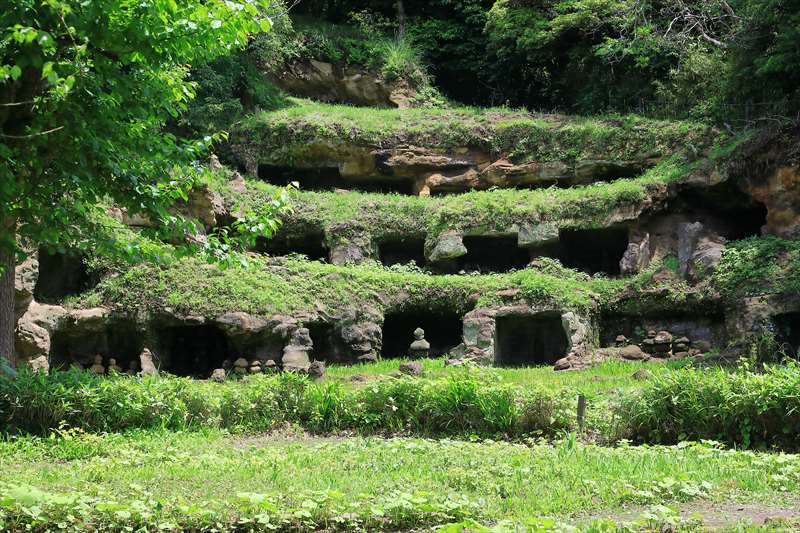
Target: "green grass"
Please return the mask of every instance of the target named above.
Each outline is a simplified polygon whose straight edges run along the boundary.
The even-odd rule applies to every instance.
[[[592,307],[596,296],[621,286],[620,281],[598,276],[594,278],[562,267],[553,261],[543,262],[541,269],[527,269],[507,274],[477,275],[434,275],[388,268],[376,265],[338,266],[295,258],[272,259],[255,256],[248,258],[247,265],[222,268],[189,258],[179,260],[166,267],[140,264],[106,280],[74,303],[102,303],[123,313],[151,313],[169,308],[174,312],[188,312],[211,317],[230,311],[238,311],[266,315],[312,311],[322,306],[330,310],[356,308],[365,304],[380,310],[390,309],[391,302],[380,302],[375,295],[405,291],[407,297],[401,305],[419,305],[431,308],[441,305],[450,309],[466,311],[474,305],[482,306],[502,302],[505,297],[497,293],[508,288],[520,288],[520,297],[575,309]],[[472,297],[477,294],[479,298],[476,303]]]
[[[585,370],[565,372],[554,372],[551,365],[513,368],[488,368],[480,370],[500,382],[528,388],[535,386],[553,392],[568,390],[573,392],[599,398],[610,393],[621,393],[641,388],[646,382],[632,379],[632,375],[642,368],[647,369],[651,376],[661,376],[673,370],[687,366],[688,361],[667,361],[663,363],[649,363],[618,361],[606,361]],[[328,379],[340,381],[352,387],[367,386],[371,380],[384,378],[397,372],[400,365],[411,360],[405,359],[385,359],[376,363],[349,365],[332,365],[327,368]],[[459,371],[458,367],[446,366],[443,359],[423,359],[418,361],[422,364],[424,377],[433,379],[450,376]],[[357,375],[367,377],[367,382],[352,381],[352,377]]]
[[[304,157],[310,141],[343,141],[349,144],[386,147],[401,144],[448,148],[466,146],[509,155],[516,161],[574,161],[584,159],[625,160],[668,156],[681,153],[696,159],[726,137],[718,131],[701,123],[655,120],[631,115],[615,116],[581,117],[543,114],[505,108],[480,108],[460,107],[405,109],[376,109],[322,103],[300,99],[290,99],[293,105],[279,110],[259,113],[245,119],[233,130],[233,150],[265,163],[289,165],[298,158]]]
[[[0,444],[0,501],[12,491],[8,486],[34,486],[51,494],[77,494],[93,503],[83,514],[73,509],[74,516],[89,523],[203,523],[234,524],[261,511],[277,526],[282,520],[302,530],[326,524],[336,529],[336,519],[375,530],[394,523],[397,530],[470,518],[489,524],[507,521],[523,526],[551,516],[563,523],[583,523],[594,517],[620,512],[623,506],[645,509],[650,505],[709,500],[784,504],[800,486],[800,457],[721,450],[705,446],[605,448],[577,443],[569,438],[553,445],[365,438],[313,438],[292,432],[244,439],[219,432],[179,433],[155,432],[103,435],[68,432],[56,439],[21,438]],[[28,507],[48,498],[27,492]],[[48,522],[57,522],[67,513],[50,510]],[[7,504],[0,512],[24,520]],[[37,513],[47,515],[49,507],[43,504]],[[141,520],[142,511],[153,514]]]

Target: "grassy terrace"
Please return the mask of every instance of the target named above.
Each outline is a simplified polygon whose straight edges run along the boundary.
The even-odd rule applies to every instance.
[[[695,156],[702,153],[723,137],[718,131],[704,124],[685,121],[660,121],[632,115],[588,118],[534,113],[503,108],[376,109],[327,104],[292,98],[288,107],[251,116],[233,130],[233,142],[237,150],[257,150],[262,157],[274,162],[290,162],[293,158],[301,156],[308,141],[342,141],[353,144],[391,146],[397,144],[414,144],[420,146],[450,147],[465,146],[506,153],[519,162],[533,160],[623,159],[638,157],[658,157],[684,151]]]
[[[610,183],[599,183],[583,187],[564,189],[515,190],[503,189],[425,198],[405,195],[352,192],[296,192],[293,196],[293,212],[287,216],[285,231],[290,233],[306,226],[329,230],[335,226],[337,235],[347,235],[347,230],[365,233],[377,239],[387,235],[423,233],[432,239],[444,231],[454,229],[507,230],[512,224],[551,222],[564,227],[587,228],[604,226],[615,211],[626,208],[641,209],[653,197],[665,197],[665,185],[685,175],[689,170],[688,165],[670,159],[635,179],[620,179]],[[207,177],[213,187],[219,190],[232,205],[250,210],[266,204],[279,188],[261,181],[250,180],[246,193],[231,191],[219,177]]]
[[[330,310],[369,305],[379,310],[405,304],[446,305],[464,310],[521,298],[579,310],[600,307],[610,309],[621,305],[653,310],[665,305],[675,309],[696,307],[719,293],[723,299],[760,294],[784,293],[800,290],[800,247],[796,242],[763,236],[736,242],[729,246],[716,273],[699,285],[691,287],[676,277],[654,281],[653,273],[663,265],[653,264],[650,269],[633,277],[617,279],[583,274],[563,267],[555,260],[540,260],[536,266],[504,274],[478,275],[431,275],[401,267],[385,267],[378,265],[336,266],[295,257],[274,259],[251,255],[245,264],[222,268],[191,258],[175,259],[165,265],[109,266],[120,273],[107,278],[92,290],[68,301],[69,306],[89,307],[103,304],[126,314],[156,312],[166,309],[214,317],[231,310],[267,315],[303,311],[312,312],[320,306]],[[519,289],[519,293],[509,297],[504,289]],[[631,290],[636,291],[636,299],[628,298]],[[166,246],[164,256],[170,255]]]

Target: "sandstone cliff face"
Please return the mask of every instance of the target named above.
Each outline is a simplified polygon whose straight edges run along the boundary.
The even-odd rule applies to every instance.
[[[342,66],[312,59],[304,61],[298,61],[287,64],[278,72],[270,73],[269,78],[275,85],[292,94],[326,102],[347,103],[359,106],[409,108],[417,91],[407,82],[399,81],[388,83],[377,73],[361,68]]]
[[[494,154],[486,150],[464,146],[452,148],[425,147],[410,145],[400,145],[390,148],[380,148],[342,141],[313,141],[305,145],[293,166],[300,171],[334,170],[342,180],[355,190],[365,181],[409,184],[413,193],[422,196],[493,188],[532,188],[553,186],[566,187],[637,175],[654,165],[659,159],[645,156],[639,159],[625,160],[586,159],[575,161],[556,161],[513,163],[506,154]],[[239,152],[244,156],[246,169],[253,176],[258,176],[259,164],[281,164],[267,153],[249,155]],[[269,175],[262,175],[262,179],[269,180]]]
[[[767,218],[764,233],[790,239],[800,239],[800,132],[795,128],[767,130],[760,132],[737,152],[731,160],[728,170],[730,176],[748,195],[767,206]]]

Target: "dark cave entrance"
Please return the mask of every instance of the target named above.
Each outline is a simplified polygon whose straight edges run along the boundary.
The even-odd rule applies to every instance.
[[[297,235],[284,235],[280,233],[268,239],[264,238],[258,238],[255,251],[273,256],[285,256],[293,253],[304,255],[310,260],[317,261],[327,261],[329,257],[329,251],[325,242],[324,233],[320,230],[313,230]]]
[[[447,353],[452,349],[462,343],[463,323],[463,315],[455,312],[442,310],[433,310],[417,308],[408,310],[386,313],[382,330],[382,356],[388,358],[405,357],[409,355],[409,348],[414,339],[414,330],[419,327],[425,331],[425,338],[430,344],[430,357],[437,357]]]
[[[378,177],[367,179],[346,179],[341,176],[338,167],[326,167],[307,169],[268,165],[259,165],[257,171],[259,179],[274,185],[285,186],[293,182],[297,182],[301,190],[312,191],[331,191],[337,189],[379,193],[395,193],[405,195],[415,195],[413,180],[408,179],[386,178],[382,179]]]
[[[43,248],[38,252],[39,270],[37,282],[34,288],[34,299],[41,303],[58,303],[68,296],[79,294],[91,288],[97,281],[89,272],[81,255],[72,253],[50,252]]]
[[[378,245],[378,253],[380,262],[384,265],[389,266],[397,264],[406,264],[413,261],[417,266],[424,266],[426,261],[424,252],[425,242],[424,237],[411,237],[407,238],[399,237],[397,238],[382,240]]]
[[[340,333],[333,324],[322,322],[316,322],[305,325],[309,331],[313,346],[311,353],[311,358],[329,363],[333,362],[340,363],[352,362],[350,350],[348,346],[342,338]]]
[[[795,357],[800,356],[800,311],[775,315],[773,320],[776,330],[776,339],[779,344],[779,349],[784,350],[788,356]]]
[[[231,358],[231,354],[228,341],[223,331],[216,326],[204,325],[166,327],[158,332],[159,357],[162,370],[178,376],[185,376],[205,379],[209,377],[213,369],[222,368],[224,360]]]
[[[690,189],[681,193],[678,200],[678,210],[694,215],[701,221],[708,219],[722,236],[729,240],[738,240],[754,236],[761,235],[761,229],[767,222],[768,211],[765,205],[755,200],[730,181],[727,181],[711,187],[699,189]]]
[[[495,360],[498,365],[507,366],[548,365],[565,356],[569,344],[565,330],[559,313],[542,313],[530,316],[512,316],[498,317],[495,323],[496,327],[495,338]]]
[[[69,330],[55,331],[51,339],[51,347],[49,356],[51,368],[65,369],[74,364],[78,364],[85,368],[91,366],[94,356],[98,354],[103,357],[103,365],[107,367],[111,358],[115,359],[116,363],[123,371],[128,369],[131,361],[138,361],[138,357],[144,347],[143,332],[139,330],[133,322],[119,320],[111,322],[103,331],[89,331],[76,333]]]
[[[583,229],[561,230],[559,234],[559,259],[564,266],[591,274],[604,273],[613,276],[620,274],[620,262],[628,246],[628,228],[604,228],[602,229]]]
[[[463,243],[468,252],[456,260],[458,270],[481,272],[506,272],[513,269],[524,269],[530,261],[530,254],[528,249],[518,247],[517,236],[513,235],[495,235],[467,236],[463,237]]]

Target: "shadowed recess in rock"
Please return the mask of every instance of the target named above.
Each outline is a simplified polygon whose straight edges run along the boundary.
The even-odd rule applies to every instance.
[[[306,256],[309,260],[324,261],[328,261],[329,257],[329,251],[324,239],[324,235],[322,231],[311,231],[300,234],[287,235],[280,233],[269,239],[259,238],[256,244],[256,252],[263,253],[273,256],[285,256],[291,254],[300,254]]]
[[[692,189],[682,192],[675,210],[693,213],[697,213],[699,220],[711,217],[716,230],[724,237],[729,240],[737,240],[760,235],[762,227],[767,224],[767,209],[765,205],[757,201],[730,182],[726,182],[715,186],[702,189]]]
[[[559,313],[541,313],[536,315],[526,316],[505,316],[496,318],[495,349],[495,363],[504,366],[519,366],[552,364],[557,360],[567,355],[569,342]]]
[[[796,357],[800,356],[800,311],[780,314],[773,317],[773,321],[776,329],[776,340],[779,345],[779,349],[792,357]]]
[[[430,344],[430,356],[436,357],[445,354],[462,342],[463,324],[463,315],[454,312],[440,311],[433,311],[418,308],[389,313],[385,315],[382,331],[383,335],[383,343],[382,356],[387,358],[408,356],[410,344],[414,341],[414,330],[421,327],[425,332],[424,337]]]
[[[426,261],[424,252],[425,242],[424,237],[399,237],[392,239],[388,239],[381,241],[378,245],[378,253],[380,261],[383,265],[389,266],[397,264],[406,264],[413,261],[416,265],[421,266],[425,265]]]
[[[39,273],[37,282],[34,289],[34,297],[36,301],[43,303],[58,303],[67,296],[79,294],[91,288],[97,281],[89,272],[81,256],[76,254],[61,253],[57,252],[53,253],[41,248],[38,255],[39,263]]]
[[[141,331],[137,329],[134,323],[126,321],[113,321],[106,327],[98,331],[92,330],[80,331],[66,329],[57,331],[52,335],[49,358],[51,368],[65,369],[76,363],[86,369],[92,364],[94,355],[101,355],[105,364],[111,358],[115,359],[117,365],[124,370],[128,369],[131,361],[137,361],[143,347],[143,336]]]
[[[640,315],[604,314],[600,322],[600,345],[604,347],[614,346],[617,335],[623,335],[632,343],[637,344],[646,338],[649,331],[667,331],[674,337],[687,337],[694,345],[721,346],[725,344],[725,319],[723,314],[712,306],[707,306],[702,314],[676,313],[660,313],[656,316],[649,317]]]
[[[465,236],[462,241],[467,250],[467,254],[458,258],[457,263],[458,270],[485,272],[506,272],[511,270],[524,268],[530,260],[530,253],[525,249],[517,246],[517,235],[485,235],[481,236]]]
[[[353,361],[353,354],[341,336],[341,332],[337,330],[333,324],[324,322],[306,323],[313,345],[310,355],[312,360],[318,360],[328,362],[347,363]]]
[[[604,228],[601,229],[560,230],[559,235],[558,258],[564,266],[591,274],[602,273],[614,276],[620,274],[620,262],[628,246],[628,228]]]
[[[274,185],[284,186],[294,182],[298,183],[301,190],[312,191],[331,191],[336,189],[353,190],[365,192],[386,193],[394,193],[406,195],[414,195],[413,182],[409,179],[387,178],[381,179],[378,175],[371,179],[355,179],[349,180],[342,177],[337,167],[329,167],[305,169],[267,165],[259,165],[257,171],[259,179]]]
[[[157,344],[157,354],[160,364],[160,369],[175,375],[207,379],[213,370],[222,367],[225,360],[232,358],[228,340],[222,330],[214,326],[204,325],[166,327],[156,332]]]

